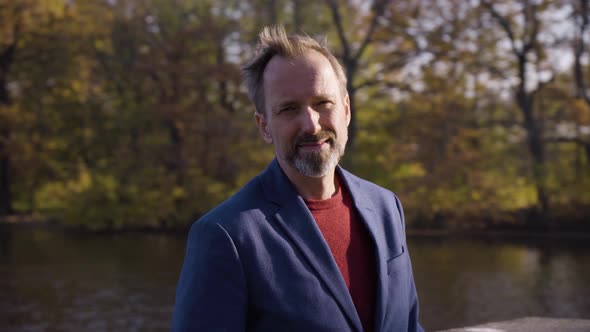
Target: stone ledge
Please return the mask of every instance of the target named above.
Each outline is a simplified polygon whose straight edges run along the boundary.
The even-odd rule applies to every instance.
[[[448,330],[440,331],[438,332],[590,332],[590,319],[569,319],[557,318],[535,317],[526,317],[513,320],[489,323],[470,327],[457,328]]]

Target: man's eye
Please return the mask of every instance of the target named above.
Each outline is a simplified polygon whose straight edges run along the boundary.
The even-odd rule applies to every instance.
[[[287,106],[285,107],[284,107],[280,109],[279,108],[279,113],[286,112],[294,111],[296,108],[293,106]]]

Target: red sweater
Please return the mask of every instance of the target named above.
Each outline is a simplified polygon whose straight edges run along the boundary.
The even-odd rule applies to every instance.
[[[375,260],[374,247],[371,237],[366,227],[362,222],[355,209],[350,194],[345,186],[341,185],[335,196],[325,200],[309,200],[305,201],[322,233],[340,270],[362,323],[365,332],[374,331],[374,320],[376,300],[376,289],[377,277]]]

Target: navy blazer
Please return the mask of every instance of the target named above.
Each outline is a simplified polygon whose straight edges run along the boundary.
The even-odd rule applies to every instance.
[[[173,331],[285,331],[320,332],[364,331],[346,285],[327,244],[306,205],[275,159],[264,172],[254,178],[237,193],[193,224],[189,233],[185,259],[177,288],[172,327]],[[375,316],[375,331],[423,331],[418,322],[418,303],[409,254],[406,246],[404,218],[400,201],[392,192],[357,177],[338,167],[337,171],[345,182],[361,219],[370,232],[376,249],[377,271],[377,300]]]

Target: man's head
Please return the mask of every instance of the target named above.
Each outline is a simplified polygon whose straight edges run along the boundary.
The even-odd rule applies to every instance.
[[[257,110],[256,115],[257,124],[263,138],[266,142],[274,145],[277,158],[283,169],[287,171],[293,170],[306,177],[321,177],[333,171],[343,154],[348,137],[347,128],[350,121],[350,113],[349,100],[346,91],[346,79],[341,66],[327,48],[312,38],[305,36],[287,36],[282,28],[265,28],[260,35],[259,55],[243,69],[244,79]]]
[[[242,68],[243,80],[250,98],[254,103],[258,113],[265,114],[264,103],[263,74],[270,60],[275,56],[280,56],[286,58],[294,58],[313,51],[319,52],[329,61],[331,66],[335,73],[343,93],[346,93],[347,78],[341,65],[326,44],[326,39],[315,39],[306,35],[287,35],[282,26],[273,26],[269,27],[265,27],[259,35],[259,42],[257,46],[258,55]]]

